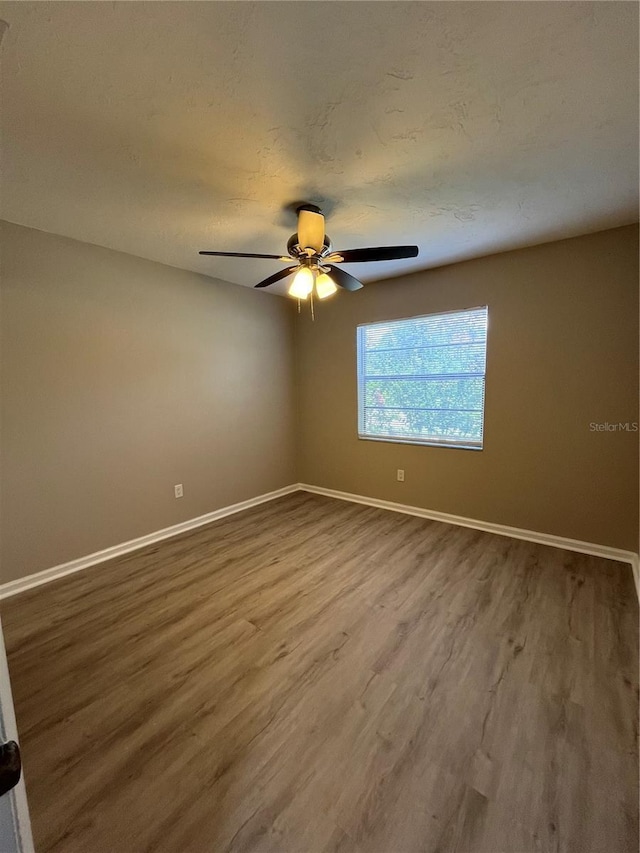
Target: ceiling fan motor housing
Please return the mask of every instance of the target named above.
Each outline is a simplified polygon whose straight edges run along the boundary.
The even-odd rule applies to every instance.
[[[307,253],[300,247],[297,233],[294,233],[289,239],[287,246],[287,252],[294,258],[306,257]],[[323,256],[329,253],[331,249],[331,240],[325,233],[324,240],[324,245],[320,256]]]

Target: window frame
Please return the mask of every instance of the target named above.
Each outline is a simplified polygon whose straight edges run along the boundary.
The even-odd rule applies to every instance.
[[[489,308],[487,304],[461,309],[453,309],[424,314],[356,324],[356,369],[357,391],[357,436],[359,440],[432,447],[441,447],[449,449],[469,450],[482,452],[485,444],[485,418],[486,396],[487,359],[489,324]],[[481,439],[479,443],[472,443],[459,439],[448,438],[423,440],[412,437],[381,436],[367,435],[364,431],[364,386],[365,376],[361,366],[364,362],[364,330],[370,327],[456,314],[460,314],[481,310],[486,310],[486,335],[485,342],[483,382],[484,381],[481,417]]]

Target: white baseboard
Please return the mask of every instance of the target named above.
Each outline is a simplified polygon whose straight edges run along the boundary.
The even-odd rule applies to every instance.
[[[0,585],[0,600],[20,593],[30,589],[92,566],[210,523],[227,516],[234,514],[299,490],[298,483],[231,505],[219,509],[198,517],[177,524],[68,562]]]
[[[203,515],[71,561],[0,585],[0,600],[17,594],[73,573],[205,525],[222,518],[297,491],[304,491],[352,502],[500,535],[610,559],[631,564],[637,593],[640,599],[640,584],[638,555],[633,552],[548,534],[463,517],[441,512],[302,483],[297,483]]]
[[[495,534],[560,548],[567,550],[605,558],[631,564],[636,582],[638,588],[638,555],[632,552],[607,546],[590,543],[554,535],[537,532],[479,520],[471,519],[450,514],[397,503],[301,483],[299,487],[301,490],[343,500],[456,525],[475,529]]]
[[[634,554],[631,562],[631,566],[633,574],[637,595],[640,603],[640,576],[639,559],[638,555]]]

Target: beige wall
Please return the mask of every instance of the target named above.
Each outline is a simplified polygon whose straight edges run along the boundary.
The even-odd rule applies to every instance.
[[[315,324],[303,313],[297,325],[297,373],[299,420],[298,475],[302,482],[478,519],[635,551],[638,543],[638,434],[589,431],[590,422],[638,422],[638,228],[633,226],[488,257],[374,284],[353,294],[340,294],[317,308]],[[486,304],[489,311],[484,450],[480,452],[367,441],[357,439],[356,324],[477,306]],[[405,468],[406,482],[396,482],[396,468]]]
[[[1,581],[11,580],[298,481],[635,551],[638,539],[638,434],[589,431],[589,422],[637,421],[638,315],[638,228],[634,226],[504,254],[374,284],[354,294],[342,293],[317,307],[315,324],[304,311],[298,318],[289,301],[94,246],[4,223],[0,232],[2,255]],[[355,330],[358,323],[481,305],[490,306],[484,451],[478,452],[357,440]],[[185,498],[173,498],[173,484],[184,483]],[[297,398],[298,436],[294,447],[294,393]],[[398,467],[406,469],[405,484],[395,481]]]
[[[294,482],[292,348],[293,334],[291,305],[285,300],[109,250],[5,223],[2,227],[2,434],[1,581],[6,581],[67,561]],[[184,498],[176,500],[172,489],[175,483],[184,483]]]

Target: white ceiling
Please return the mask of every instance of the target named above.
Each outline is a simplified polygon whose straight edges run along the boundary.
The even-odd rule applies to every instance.
[[[250,286],[279,268],[278,262],[199,258],[198,248],[281,253],[296,223],[287,206],[298,200],[319,202],[327,215],[327,230],[337,248],[417,242],[421,254],[416,260],[348,266],[349,271],[366,280],[633,222],[638,218],[638,4],[631,2],[224,2],[6,3],[0,5],[0,15],[9,25],[3,40],[2,152],[3,158],[2,216],[13,221]]]

